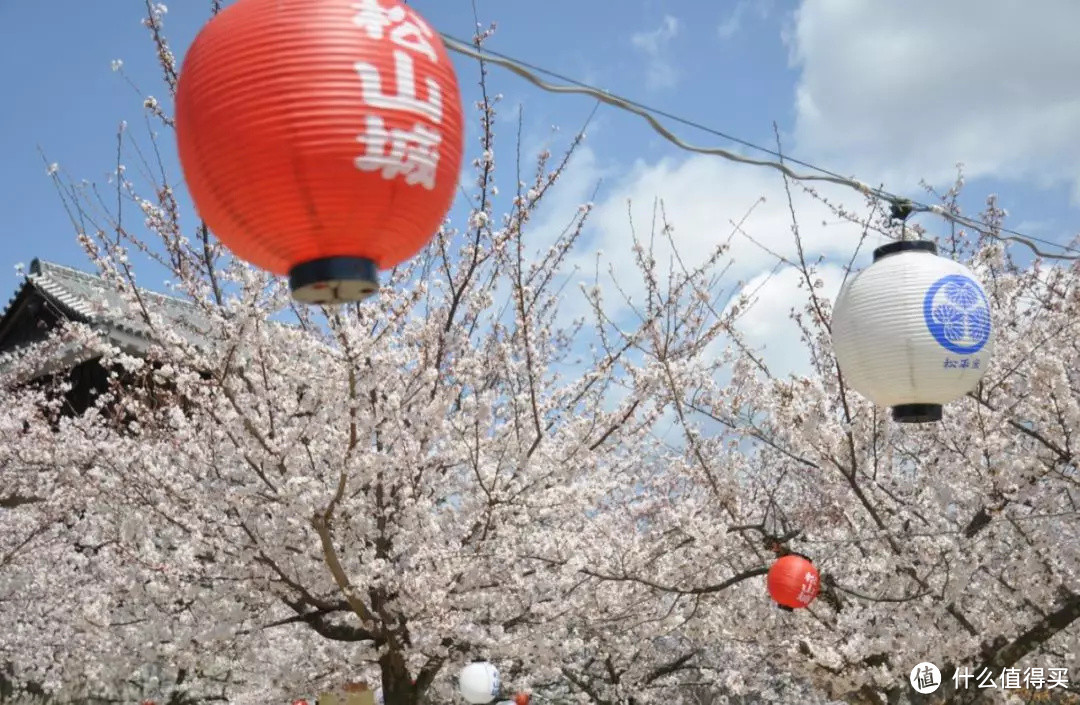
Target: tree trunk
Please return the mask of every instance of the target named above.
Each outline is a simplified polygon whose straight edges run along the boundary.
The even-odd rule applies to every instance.
[[[382,685],[385,705],[421,705],[420,693],[416,686],[413,682],[403,655],[394,649],[379,658],[382,677]]]

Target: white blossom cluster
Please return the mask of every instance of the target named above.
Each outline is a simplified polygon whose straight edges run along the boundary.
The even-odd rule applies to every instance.
[[[285,702],[358,680],[382,684],[390,705],[452,701],[457,669],[474,658],[494,661],[509,689],[535,692],[537,702],[609,705],[908,702],[908,672],[921,660],[952,667],[1072,667],[1080,651],[1080,481],[1076,455],[1080,442],[1080,268],[1015,263],[1001,247],[959,238],[958,254],[984,283],[992,305],[996,358],[979,387],[934,425],[901,426],[845,386],[830,349],[830,303],[808,285],[794,312],[813,368],[806,377],[772,377],[735,331],[746,301],[714,309],[727,261],[723,245],[697,270],[658,261],[648,244],[634,240],[637,272],[620,272],[620,283],[640,285],[632,316],[615,316],[605,301],[622,293],[586,285],[588,317],[567,324],[561,316],[566,259],[584,233],[591,203],[556,237],[540,242],[532,218],[567,165],[545,151],[496,217],[494,98],[479,105],[481,133],[473,209],[460,232],[447,225],[421,255],[388,275],[378,296],[356,307],[294,309],[284,284],[229,257],[205,230],[182,223],[171,186],[154,183],[145,199],[129,181],[119,185],[142,212],[142,232],[80,234],[91,263],[125,306],[99,314],[140,321],[156,341],[144,355],[110,348],[92,325],[62,326],[44,342],[3,361],[0,430],[0,659],[5,679],[64,697],[167,698],[170,693],[237,703]],[[765,573],[781,549],[806,554],[821,571],[822,593],[807,610],[780,611],[765,592]],[[34,379],[42,361],[76,349],[99,361],[107,377],[87,410],[70,413],[75,379]],[[136,253],[152,253],[173,289],[191,302],[188,322],[166,314],[135,287]],[[148,22],[166,69],[174,64],[159,30],[164,6],[153,6]],[[807,283],[819,280],[814,265],[802,265]],[[987,223],[1001,214],[990,202]]]

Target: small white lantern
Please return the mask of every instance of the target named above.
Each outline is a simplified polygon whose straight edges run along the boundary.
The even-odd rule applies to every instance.
[[[475,705],[483,705],[492,702],[498,694],[500,689],[500,682],[499,673],[496,667],[490,663],[481,661],[468,664],[461,672],[459,676],[459,691],[466,701]]]
[[[990,308],[986,293],[969,269],[954,261],[938,256],[935,244],[927,241],[898,241],[875,249],[872,265],[850,279],[841,290],[834,307],[831,332],[836,359],[847,385],[878,405],[891,407],[896,422],[911,423],[939,421],[943,406],[972,390],[986,371],[993,351]]]

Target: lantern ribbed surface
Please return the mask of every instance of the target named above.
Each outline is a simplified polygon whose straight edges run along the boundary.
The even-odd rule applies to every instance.
[[[239,258],[281,276],[303,264],[336,257],[368,259],[378,269],[391,268],[416,254],[431,238],[452,204],[462,160],[463,124],[460,94],[453,67],[440,38],[415,11],[395,0],[237,0],[208,22],[185,55],[176,98],[176,125],[181,163],[197,211],[217,237]]]
[[[910,249],[883,256],[847,282],[836,300],[832,320],[832,341],[838,364],[848,385],[878,405],[894,407],[905,405],[943,405],[960,397],[975,387],[990,362],[993,345],[989,301],[984,290],[971,271],[959,263],[924,250]]]
[[[767,575],[767,588],[770,595],[778,604],[793,609],[807,607],[816,597],[820,589],[819,574],[811,561],[799,555],[789,554],[778,559],[771,567]]]
[[[488,662],[473,662],[464,667],[459,676],[459,692],[466,701],[473,704],[480,705],[493,702],[500,691],[500,679],[498,669],[492,664]]]

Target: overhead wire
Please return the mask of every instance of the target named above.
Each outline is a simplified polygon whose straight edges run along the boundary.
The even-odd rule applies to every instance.
[[[978,221],[950,212],[940,205],[929,205],[896,195],[882,188],[871,187],[866,183],[761,146],[702,124],[618,95],[522,60],[466,42],[441,31],[441,37],[449,50],[480,61],[486,61],[505,68],[545,91],[558,94],[581,94],[643,118],[655,132],[679,148],[691,152],[722,157],[733,162],[773,168],[793,180],[827,182],[851,188],[861,193],[891,203],[895,217],[898,211],[904,213],[903,218],[913,213],[930,213],[998,240],[1013,242],[1025,246],[1038,257],[1060,260],[1080,260],[1080,249],[1029,235],[1007,228],[999,228],[994,233]],[[704,147],[688,143],[673,133],[657,120],[657,116],[694,128],[783,161],[774,161],[749,157],[718,147]],[[844,539],[803,539],[800,543],[811,544],[846,545],[897,538],[933,537],[963,534],[964,529],[949,530],[911,534],[888,533]],[[1080,516],[1080,511],[1008,517],[1013,521],[1023,521]],[[1078,254],[1071,255],[1050,253],[1040,249],[1036,243]],[[784,161],[816,172],[812,174],[796,173]],[[538,73],[563,82],[560,86],[543,80]]]
[[[1018,243],[1028,248],[1038,257],[1061,260],[1080,260],[1080,249],[1000,227],[998,232],[989,231],[984,224],[970,218],[950,212],[940,205],[929,205],[896,195],[886,190],[785,155],[696,122],[615,94],[561,74],[462,40],[444,32],[439,32],[446,47],[456,53],[503,67],[542,89],[551,93],[587,95],[611,106],[637,115],[645,119],[653,130],[673,144],[686,151],[721,157],[734,162],[772,168],[797,181],[819,181],[845,186],[895,205],[904,204],[913,213],[930,213],[998,240]],[[754,150],[773,156],[783,161],[757,159],[718,147],[706,147],[690,144],[673,133],[657,120],[658,116],[698,129]],[[1040,249],[1036,242],[1076,254],[1071,255],[1050,253]],[[817,172],[812,174],[794,172],[785,162],[789,162]],[[561,81],[562,85],[546,82],[539,74]]]
[[[834,539],[796,539],[799,544],[807,544],[847,545],[893,539],[929,538],[965,534],[965,529],[949,529],[940,531],[922,532],[892,533],[883,533],[852,538]],[[1063,518],[1080,516],[1080,511],[1065,511],[1045,514],[1035,514],[1005,517],[1010,521],[1020,522],[1033,520]]]

